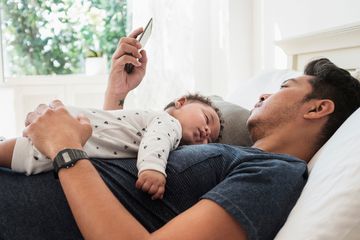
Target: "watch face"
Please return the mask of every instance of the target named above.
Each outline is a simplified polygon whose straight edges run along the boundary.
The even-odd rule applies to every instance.
[[[63,158],[65,163],[72,161],[71,160],[70,156],[69,156],[68,152],[64,152],[62,155]]]

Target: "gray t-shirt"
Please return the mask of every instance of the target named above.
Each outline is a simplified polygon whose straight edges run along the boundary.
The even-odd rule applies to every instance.
[[[112,167],[101,161],[94,162],[108,185],[116,196],[135,217],[150,231],[154,231],[179,214],[189,208],[201,199],[209,199],[217,203],[235,218],[247,232],[249,239],[273,239],[285,221],[301,192],[307,180],[307,169],[305,161],[286,155],[268,153],[258,149],[216,144],[196,145],[181,147],[171,153],[167,164],[167,183],[163,201],[153,201],[147,193],[135,189],[136,173],[136,166],[129,160],[115,162],[118,174],[104,174],[108,172],[113,172]],[[121,168],[122,173],[118,173]]]
[[[285,221],[301,192],[307,178],[307,171],[305,162],[286,155],[268,153],[254,148],[246,148],[217,144],[183,146],[171,152],[166,170],[167,176],[166,190],[163,200],[152,200],[150,195],[134,187],[137,179],[137,168],[134,159],[113,160],[93,159],[92,162],[112,192],[137,219],[150,231],[156,230],[203,198],[213,200],[222,207],[238,221],[247,233],[249,240],[267,240],[273,239]],[[83,239],[78,229],[59,183],[53,176],[53,172],[43,173],[30,177],[0,169],[0,239],[35,239],[39,240],[56,239]]]

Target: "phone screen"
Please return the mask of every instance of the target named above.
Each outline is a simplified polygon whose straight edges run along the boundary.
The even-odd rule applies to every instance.
[[[151,18],[147,24],[144,30],[137,38],[140,43],[143,49],[151,34],[152,30],[152,25],[153,19]],[[129,74],[133,71],[134,67],[134,65],[127,63],[124,68],[127,73]]]
[[[151,18],[147,24],[143,32],[139,35],[138,39],[140,43],[142,46],[143,47],[144,47],[148,40],[151,34],[152,30],[152,23],[153,19]]]

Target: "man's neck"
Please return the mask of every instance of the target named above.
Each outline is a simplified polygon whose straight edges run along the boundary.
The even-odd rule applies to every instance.
[[[296,139],[288,135],[290,134],[284,134],[287,132],[282,130],[283,135],[279,132],[267,136],[256,141],[252,146],[261,149],[265,151],[276,153],[287,154],[309,162],[312,157],[317,151],[313,146],[315,146],[315,144],[308,135],[299,133],[300,134],[291,134],[293,136],[297,136]]]

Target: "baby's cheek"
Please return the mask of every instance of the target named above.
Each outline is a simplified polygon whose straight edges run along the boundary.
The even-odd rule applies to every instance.
[[[185,132],[187,131],[183,132],[183,135],[181,141],[183,144],[194,144],[192,143],[193,141],[193,140],[190,134],[188,133],[190,132]]]

